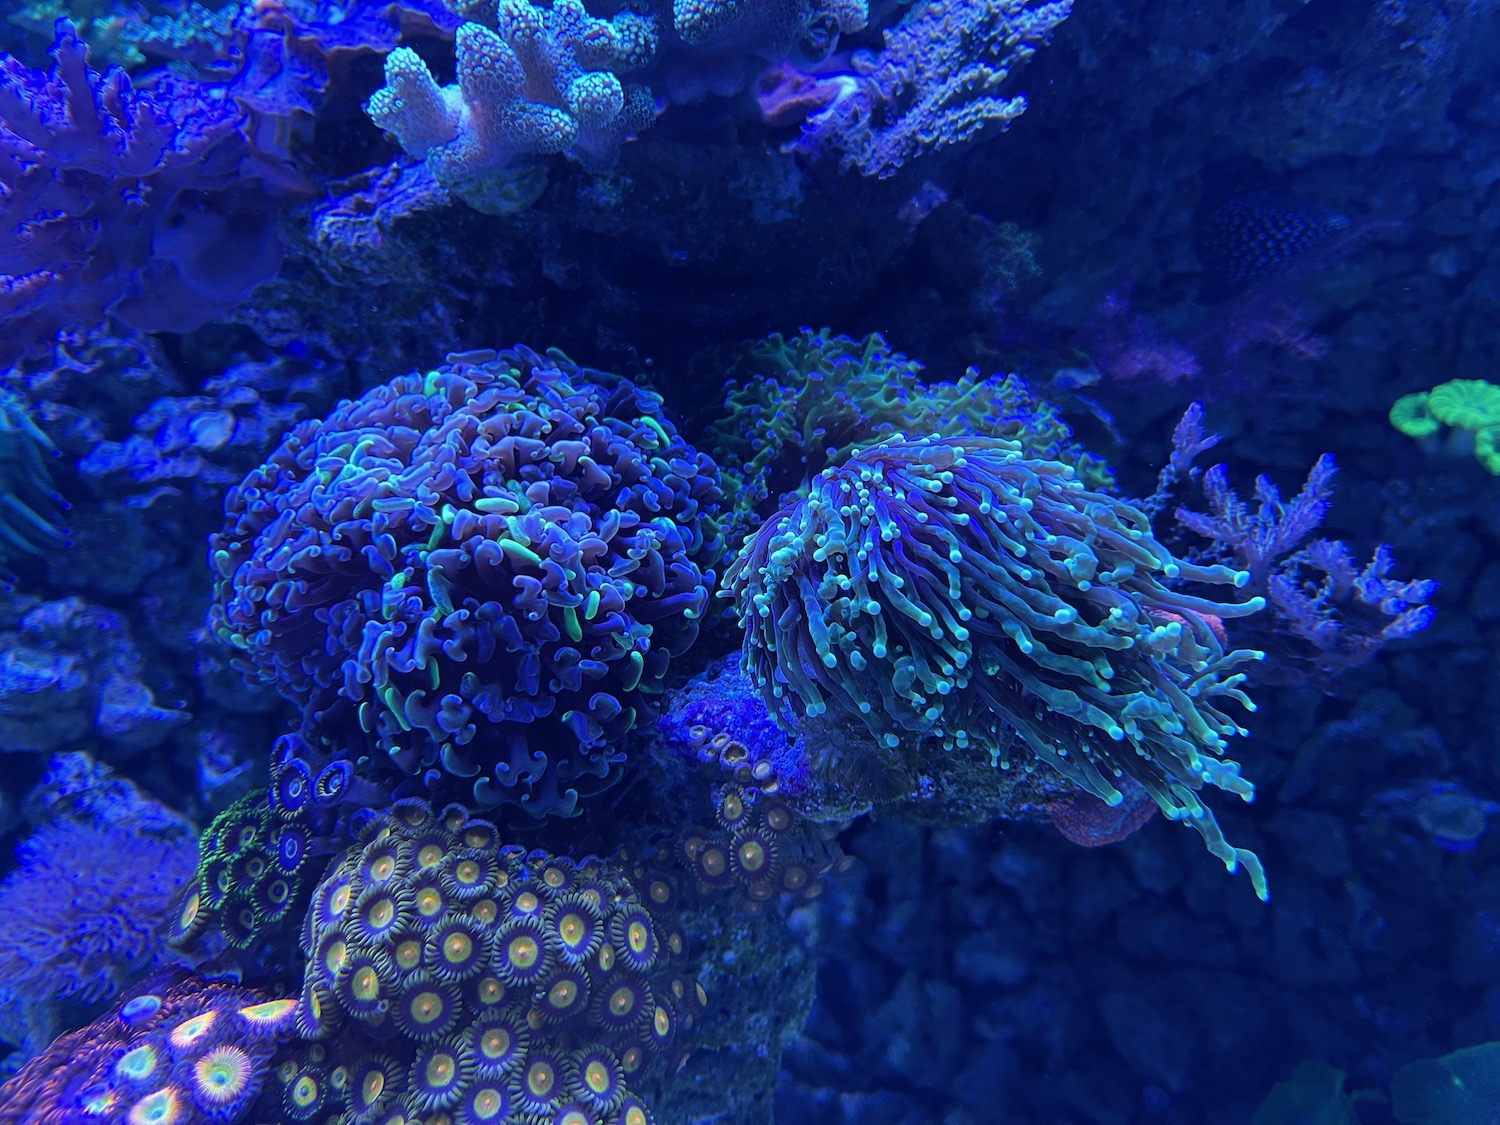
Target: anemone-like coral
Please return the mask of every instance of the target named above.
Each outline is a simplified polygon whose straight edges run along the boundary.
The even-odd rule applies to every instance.
[[[743,907],[753,914],[783,894],[813,899],[823,890],[818,878],[832,869],[843,857],[833,840],[836,830],[808,822],[789,803],[759,786],[730,782],[714,790],[715,827],[690,827],[681,834],[679,847],[686,865],[702,890],[737,890]]]
[[[360,843],[349,849],[316,889],[302,938],[308,960],[296,1020],[301,1037],[315,1041],[343,1029],[329,1046],[304,1053],[281,1070],[284,1106],[291,1120],[361,1121],[393,1108],[415,1116],[467,1106],[471,1120],[503,1120],[507,1113],[589,1123],[648,1120],[626,1085],[693,1020],[702,1001],[697,987],[674,969],[684,958],[683,936],[667,922],[674,890],[659,878],[640,886],[623,868],[595,860],[577,861],[502,845],[495,827],[452,806],[437,814],[423,801],[406,799],[369,827]],[[348,1083],[335,1089],[327,1063],[350,1052],[350,1043],[361,1045],[347,1067]]]
[[[1125,800],[1114,779],[1129,776],[1171,817],[1189,822],[1231,870],[1243,862],[1259,894],[1265,895],[1264,875],[1254,854],[1230,846],[1196,792],[1207,783],[1250,798],[1254,789],[1222,755],[1231,736],[1244,733],[1218,705],[1226,698],[1248,707],[1235,666],[1260,654],[1225,650],[1206,617],[1239,617],[1263,608],[1263,598],[1236,604],[1207,600],[1174,589],[1178,582],[1243,585],[1249,576],[1226,567],[1202,567],[1176,559],[1152,538],[1148,517],[1122,500],[1088,490],[1064,463],[1028,459],[1015,441],[973,438],[890,442],[858,452],[843,465],[820,473],[807,496],[771,519],[740,553],[724,579],[746,631],[744,657],[774,715],[818,718],[832,706],[860,719],[890,753],[920,753],[923,745],[984,755],[1003,768],[1045,766],[1111,805]]]
[[[430,773],[484,806],[517,799],[533,813],[571,812],[581,791],[605,787],[619,774],[619,744],[677,656],[693,642],[707,604],[722,543],[714,515],[720,500],[718,471],[679,437],[653,395],[615,376],[576,366],[560,354],[519,349],[456,356],[434,372],[404,376],[293,430],[264,465],[228,495],[229,524],[211,543],[218,579],[214,621],[220,635],[330,737],[346,736],[351,758],[365,739],[405,774]]]
[[[0,1123],[7,1125],[75,1125],[83,1121],[108,1121],[142,1125],[207,1125],[240,1120],[257,1098],[277,1044],[291,1033],[295,1002],[225,981],[210,981],[175,970],[157,976],[134,989],[110,1011],[82,1029],[63,1035],[0,1088]]]
[[[17,848],[18,865],[0,886],[0,977],[0,1035],[30,1054],[57,1032],[58,1005],[66,1000],[86,1004],[113,997],[132,977],[152,967],[163,954],[176,897],[193,872],[194,847],[178,833],[162,838],[143,832],[132,822],[100,823],[65,821],[41,828]]]
[[[827,466],[839,464],[857,449],[898,435],[955,437],[974,434],[1018,440],[1030,456],[1070,463],[1093,488],[1112,483],[1108,467],[1073,441],[1071,432],[1052,406],[1034,397],[1018,375],[981,377],[974,367],[954,382],[922,380],[923,365],[892,349],[878,333],[859,339],[806,329],[791,338],[775,333],[747,348],[728,370],[725,417],[712,428],[713,451],[726,476],[739,511],[747,513],[800,486]]]
[[[54,450],[53,444],[32,418],[25,402],[9,391],[0,391],[0,569],[7,560],[23,555],[37,555],[63,544],[64,537],[59,525],[63,505],[52,484],[47,458]]]

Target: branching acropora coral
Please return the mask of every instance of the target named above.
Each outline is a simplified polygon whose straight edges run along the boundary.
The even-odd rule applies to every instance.
[[[1242,586],[1249,576],[1224,566],[1202,567],[1176,559],[1152,537],[1147,516],[1120,499],[1087,490],[1066,464],[1027,459],[1018,444],[993,438],[897,440],[864,450],[815,478],[808,495],[769,520],[730,567],[724,582],[746,629],[744,658],[773,711],[787,721],[820,715],[832,704],[858,717],[890,749],[936,744],[948,750],[986,752],[999,767],[1045,765],[1111,805],[1122,803],[1121,779],[1139,782],[1169,817],[1189,822],[1231,871],[1243,862],[1260,896],[1267,895],[1262,867],[1252,852],[1230,846],[1197,793],[1207,783],[1251,799],[1254,788],[1223,755],[1229,737],[1245,733],[1218,705],[1228,699],[1250,708],[1234,668],[1259,653],[1224,649],[1207,619],[1256,613],[1264,599],[1235,604],[1192,596],[1175,588],[1181,582]]]
[[[578,367],[561,354],[518,349],[456,356],[434,372],[404,376],[293,430],[264,465],[228,494],[229,525],[211,543],[218,581],[214,620],[220,634],[330,738],[373,741],[401,771],[451,783],[484,807],[512,798],[535,812],[572,812],[581,790],[602,788],[618,775],[620,741],[669,667],[696,637],[721,548],[714,514],[721,499],[717,469],[679,437],[654,395],[616,376]]]

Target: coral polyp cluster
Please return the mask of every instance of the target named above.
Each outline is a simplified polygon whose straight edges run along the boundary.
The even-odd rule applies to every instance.
[[[327,1120],[330,1107],[352,1124],[394,1108],[415,1116],[454,1111],[464,1120],[544,1119],[588,1124],[648,1120],[628,1084],[693,1021],[703,1000],[698,986],[680,972],[684,941],[667,916],[675,892],[661,879],[648,879],[639,889],[630,872],[601,860],[574,860],[501,844],[496,827],[453,806],[438,812],[420,800],[406,799],[369,827],[359,844],[349,849],[316,889],[302,937],[308,962],[295,1022],[303,1040],[323,1040],[343,1028],[336,1047],[306,1055],[283,1069],[284,1103],[291,1120]],[[349,1079],[338,1090],[326,1062],[337,1056]]]
[[[682,835],[680,847],[689,870],[704,890],[735,889],[748,910],[757,911],[784,893],[814,899],[823,889],[818,877],[829,871],[840,857],[836,847],[786,801],[757,786],[730,783],[718,788],[713,795],[716,824],[713,828],[689,827]]]
[[[617,778],[621,742],[672,661],[693,642],[706,607],[721,546],[715,515],[720,499],[718,472],[663,418],[658,397],[612,375],[576,366],[560,354],[519,349],[456,356],[433,372],[403,376],[292,430],[264,465],[228,495],[229,524],[211,543],[218,579],[215,621],[219,634],[321,729],[380,752],[400,774],[438,770],[449,794],[488,806],[516,800],[535,813],[572,811],[579,795]]]
[[[1243,862],[1263,896],[1264,876],[1254,854],[1229,845],[1195,792],[1208,783],[1249,798],[1254,791],[1222,753],[1241,728],[1217,705],[1222,698],[1248,706],[1235,667],[1259,654],[1225,649],[1206,618],[1242,616],[1263,609],[1263,599],[1231,604],[1192,596],[1167,583],[1244,584],[1246,576],[1227,567],[1201,567],[1175,558],[1152,537],[1148,517],[1119,498],[1087,490],[1066,464],[1028,459],[1018,444],[992,438],[887,441],[816,477],[807,495],[767,522],[730,567],[724,579],[746,631],[743,655],[774,715],[818,719],[832,706],[860,720],[889,752],[928,741],[945,749],[984,754],[1002,768],[1045,766],[1111,805],[1124,800],[1115,779],[1131,777],[1170,817],[1190,822],[1231,869]]]
[[[134,989],[116,1007],[86,1027],[62,1036],[28,1063],[5,1085],[0,1120],[8,1125],[77,1125],[81,1122],[122,1122],[131,1125],[205,1125],[242,1120],[259,1095],[277,1045],[291,1034],[294,1002],[229,982],[209,981],[176,972],[159,976]]]

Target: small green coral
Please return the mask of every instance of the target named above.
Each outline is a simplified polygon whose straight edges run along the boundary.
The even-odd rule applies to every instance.
[[[1055,408],[1034,396],[1018,374],[982,376],[972,367],[954,381],[922,380],[923,364],[893,350],[879,333],[860,339],[805,329],[790,338],[775,333],[749,346],[728,370],[725,418],[713,427],[713,452],[737,501],[738,522],[748,531],[760,518],[749,518],[762,503],[801,489],[824,468],[840,464],[857,451],[899,435],[949,437],[980,435],[1018,441],[1028,456],[1069,464],[1089,488],[1106,488],[1114,483],[1107,465],[1077,444]]]
[[[1441,425],[1432,414],[1429,408],[1430,393],[1424,391],[1403,396],[1394,403],[1389,412],[1389,419],[1394,429],[1415,439],[1421,439],[1435,435],[1440,431]]]
[[[1493,475],[1500,475],[1500,424],[1479,430],[1475,435],[1475,455],[1482,465]]]
[[[1500,424],[1500,388],[1483,380],[1455,379],[1434,388],[1429,396],[1428,409],[1438,422],[1451,427],[1473,431]]]
[[[1402,396],[1390,407],[1389,418],[1393,428],[1417,440],[1428,442],[1447,431],[1448,437],[1465,448],[1470,448],[1483,466],[1492,474],[1500,475],[1500,387],[1483,380],[1455,379],[1434,387],[1430,392],[1420,392]]]

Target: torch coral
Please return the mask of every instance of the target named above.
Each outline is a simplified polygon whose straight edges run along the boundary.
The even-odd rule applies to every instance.
[[[831,703],[858,717],[888,749],[924,740],[952,750],[986,752],[1001,767],[1044,765],[1113,806],[1125,799],[1115,780],[1127,776],[1141,785],[1170,818],[1188,821],[1231,871],[1244,862],[1258,894],[1265,896],[1264,872],[1253,853],[1230,846],[1196,792],[1207,783],[1251,799],[1253,788],[1222,755],[1228,737],[1244,733],[1216,704],[1223,697],[1250,707],[1233,667],[1260,654],[1225,650],[1201,614],[1236,618],[1264,608],[1263,598],[1233,605],[1187,595],[1166,584],[1180,581],[1243,585],[1249,576],[1225,567],[1202,567],[1178,560],[1152,538],[1147,517],[1124,501],[1087,490],[1063,463],[1027,459],[1014,441],[976,438],[886,442],[818,475],[807,496],[769,520],[731,565],[724,581],[746,631],[744,658],[773,711],[785,720],[822,715]],[[1158,621],[1152,610],[1174,612],[1175,620]]]
[[[464,795],[486,806],[517,799],[533,813],[572,812],[582,788],[602,788],[619,775],[618,745],[669,666],[695,639],[722,546],[714,514],[720,499],[717,469],[683,441],[660,413],[660,399],[616,376],[578,367],[561,354],[518,349],[456,356],[434,372],[404,376],[340,406],[327,420],[304,422],[226,500],[230,523],[211,543],[218,580],[214,619],[220,635],[326,733],[347,730],[354,758],[361,738],[372,739],[401,772],[459,781]]]

